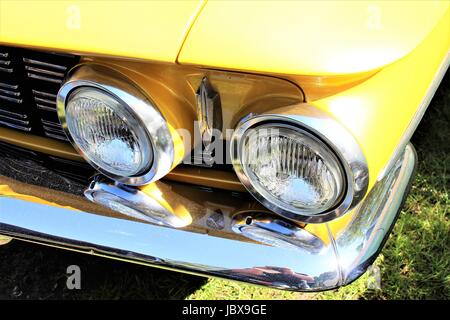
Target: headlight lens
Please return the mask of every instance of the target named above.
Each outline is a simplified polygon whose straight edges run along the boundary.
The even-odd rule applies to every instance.
[[[309,132],[288,124],[277,124],[269,123],[248,129],[243,135],[239,143],[239,158],[242,169],[255,196],[263,200],[268,207],[276,212],[283,212],[298,213],[310,215],[319,214],[329,209],[338,203],[345,188],[345,180],[342,168],[339,161],[330,148]]]
[[[106,174],[129,177],[137,175],[150,167],[153,159],[151,143],[147,134],[132,113],[127,110],[126,105],[111,95],[99,89],[87,87],[80,87],[69,95],[65,112],[66,121],[68,130],[77,146],[86,156],[93,163]]]

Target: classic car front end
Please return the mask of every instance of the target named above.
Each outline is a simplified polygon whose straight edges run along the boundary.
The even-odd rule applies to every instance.
[[[225,278],[296,291],[327,290],[348,284],[363,274],[379,254],[398,216],[412,180],[417,159],[410,139],[450,63],[450,6],[447,1],[407,2],[241,2],[207,1],[154,2],[16,1],[0,0],[0,245],[18,239],[188,273]]]

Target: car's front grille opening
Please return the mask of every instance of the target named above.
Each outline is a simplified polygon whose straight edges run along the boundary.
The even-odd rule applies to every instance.
[[[29,132],[36,135],[45,136],[60,140],[67,140],[59,122],[56,111],[56,96],[67,72],[80,61],[78,56],[19,48],[0,46],[0,125],[22,131]]]
[[[56,96],[69,70],[80,62],[80,57],[73,55],[6,46],[0,46],[0,126],[16,131],[20,131],[28,135],[44,137],[69,143],[58,119],[56,108]],[[229,188],[241,190],[237,187],[225,187],[217,183],[212,173],[208,174],[208,183],[204,182],[206,172],[234,172],[232,165],[227,163],[224,153],[223,164],[217,162],[211,165],[197,164],[194,160],[189,164],[179,165],[180,172],[174,171],[172,175],[168,175],[166,179],[186,183],[200,185],[219,185],[219,188]],[[86,163],[82,163],[81,167],[75,162],[71,161],[67,162],[63,159],[47,156],[46,163],[51,163],[53,172],[74,182],[87,184],[85,172],[92,174],[92,168]],[[31,150],[29,155],[21,151],[22,159],[32,158],[37,161],[43,157],[33,158]],[[58,148],[46,139],[42,139],[42,145],[48,144]],[[235,181],[237,177],[226,177],[226,180]],[[5,149],[4,144],[0,149],[0,155]],[[224,140],[224,148],[228,148]],[[24,147],[26,144],[16,144]]]
[[[82,195],[84,189],[89,183],[95,172],[91,166],[85,163],[64,159],[40,153],[9,144],[0,142],[0,176],[4,176],[29,184],[37,185],[71,193]]]

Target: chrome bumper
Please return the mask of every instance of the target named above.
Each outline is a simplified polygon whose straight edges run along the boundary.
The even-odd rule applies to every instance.
[[[195,232],[158,226],[142,222],[127,220],[60,207],[51,206],[20,200],[15,197],[0,193],[0,234],[10,237],[69,248],[88,253],[195,274],[220,277],[283,289],[302,291],[315,291],[335,288],[350,283],[364,273],[368,266],[372,264],[388,236],[402,205],[415,169],[416,155],[413,146],[409,144],[382,180],[378,181],[360,205],[354,209],[352,220],[339,233],[332,233],[330,224],[323,225],[329,238],[322,250],[314,253],[288,248],[276,247],[230,238],[218,237],[213,234]]]

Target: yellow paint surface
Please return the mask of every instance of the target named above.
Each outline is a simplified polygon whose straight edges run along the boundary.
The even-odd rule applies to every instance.
[[[448,9],[450,1],[325,1],[208,1],[192,28],[186,40],[179,57],[179,63],[231,69],[285,74],[322,75],[355,73],[375,69],[398,60],[419,45]]]
[[[14,44],[79,52],[148,59],[169,62],[175,62],[178,52],[191,25],[202,5],[202,0],[166,1],[91,1],[19,0],[0,0],[0,43]]]
[[[426,95],[442,63],[450,51],[450,10],[447,10],[446,14],[426,39],[411,53],[397,62],[383,69],[366,81],[350,89],[329,97],[311,103],[331,114],[351,132],[360,144],[369,164],[370,186],[375,182],[379,173],[387,163],[401,139]]]

